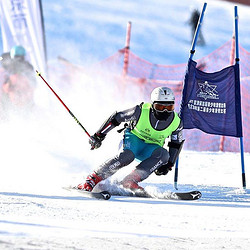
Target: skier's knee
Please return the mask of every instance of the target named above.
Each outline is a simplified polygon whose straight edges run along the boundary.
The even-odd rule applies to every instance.
[[[163,163],[167,163],[169,159],[169,152],[165,149],[160,147],[156,149],[153,152],[151,157],[161,160]]]
[[[130,150],[124,150],[113,158],[108,160],[102,164],[96,172],[99,175],[104,179],[108,178],[121,168],[130,164],[135,158],[135,157],[134,153]]]
[[[129,164],[135,159],[135,155],[134,154],[131,150],[127,149],[126,149],[120,153],[118,157],[121,163],[121,165],[125,166]]]

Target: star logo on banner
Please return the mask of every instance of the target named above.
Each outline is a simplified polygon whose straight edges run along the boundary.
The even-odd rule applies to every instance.
[[[197,91],[197,97],[201,97],[205,99],[205,100],[210,99],[219,99],[218,91],[216,90],[217,86],[212,84],[209,84],[208,81],[204,81],[206,82],[198,82],[199,89]]]

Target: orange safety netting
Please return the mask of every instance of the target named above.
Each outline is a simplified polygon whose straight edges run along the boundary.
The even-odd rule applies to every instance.
[[[114,92],[122,92],[123,98],[132,97],[141,101],[150,101],[150,93],[155,87],[162,86],[168,86],[174,91],[176,98],[176,110],[178,113],[180,104],[184,78],[187,64],[167,65],[153,64],[139,57],[126,48],[118,51],[113,55],[100,62],[96,65],[94,65],[92,75],[101,76],[108,75],[108,79],[112,79],[115,83]],[[219,150],[237,152],[239,151],[239,138],[229,137],[224,137],[216,135],[207,134],[197,129],[184,130],[184,136],[186,140],[184,146],[185,149],[199,151],[217,151]],[[249,137],[250,133],[250,101],[250,53],[240,46],[239,48],[240,62],[241,93],[244,151],[250,153],[250,141]],[[235,53],[234,43],[230,40],[222,46],[208,55],[198,60],[196,60],[198,64],[198,68],[206,72],[213,72],[218,71],[234,63]],[[89,69],[87,70],[80,66],[74,65],[62,58],[58,58],[58,64],[49,65],[49,72],[54,72],[50,76],[50,80],[62,88],[67,88],[74,84],[76,79],[80,79],[82,74],[89,74]]]

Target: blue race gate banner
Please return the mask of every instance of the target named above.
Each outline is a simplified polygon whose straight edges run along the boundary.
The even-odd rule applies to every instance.
[[[182,96],[180,116],[183,121],[184,129],[191,129],[196,128],[210,134],[222,135],[227,136],[242,137],[241,108],[240,86],[239,73],[239,64],[236,64],[223,69],[220,71],[212,73],[206,73],[196,68],[197,63],[190,59],[188,65],[187,71],[185,76],[184,85]]]

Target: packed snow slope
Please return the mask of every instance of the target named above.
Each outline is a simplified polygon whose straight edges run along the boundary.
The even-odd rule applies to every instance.
[[[245,154],[247,189],[242,189],[240,158],[239,153],[217,152],[197,152],[183,151],[180,157],[178,191],[199,190],[204,194],[199,201],[172,201],[168,200],[124,197],[113,197],[108,201],[103,201],[84,198],[79,194],[68,192],[61,187],[80,182],[102,162],[116,154],[121,137],[114,128],[98,150],[90,151],[88,137],[76,122],[40,79],[38,79],[37,106],[31,111],[16,110],[0,121],[1,152],[0,163],[1,172],[0,177],[0,249],[164,249],[248,249],[250,244],[250,199],[249,180],[250,154]],[[160,1],[156,4],[152,1],[104,1],[69,1],[49,1],[43,1],[48,40],[48,50],[51,61],[59,54],[76,63],[86,58],[96,60],[104,58],[124,46],[125,23],[129,20],[133,23],[132,46],[140,56],[156,63],[174,63],[185,62],[188,56],[190,29],[185,23],[190,14],[189,8],[192,4],[200,9],[203,4],[199,1]],[[117,91],[114,95],[115,84],[108,79],[90,75],[86,72],[85,77],[76,80],[73,86],[55,86],[49,81],[66,104],[90,134],[94,133],[106,118],[116,110],[128,108],[142,101],[136,98],[136,93],[131,93],[131,98],[122,99]],[[203,30],[207,45],[197,49],[205,55],[231,38],[233,27],[233,3],[209,1]],[[149,192],[164,192],[173,191],[174,170],[166,176],[151,176],[141,184]],[[250,7],[240,6],[239,11],[242,16],[240,23],[240,40],[248,47],[250,17],[245,14],[250,12]],[[105,183],[120,180],[136,166],[136,161],[131,166],[124,168]]]

